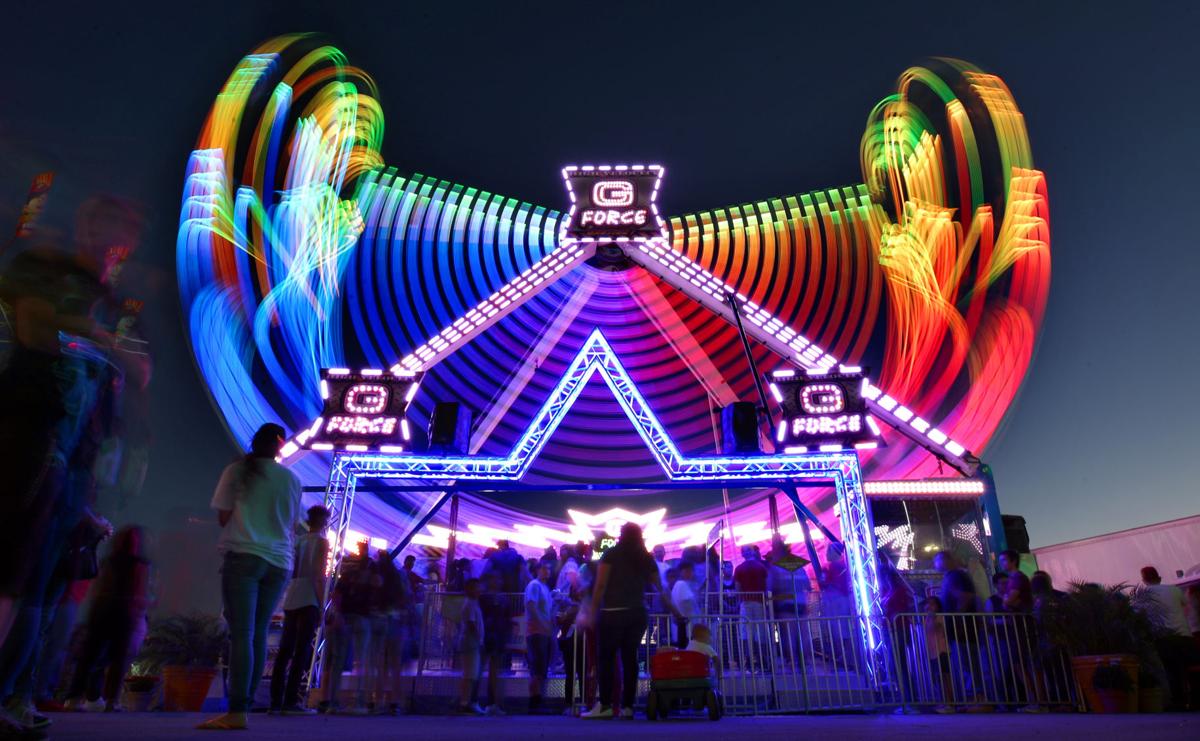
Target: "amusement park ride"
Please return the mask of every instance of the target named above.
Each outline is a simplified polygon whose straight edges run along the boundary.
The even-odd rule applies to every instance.
[[[1048,208],[1043,174],[1034,170],[1023,120],[1003,82],[961,61],[937,59],[903,73],[896,91],[872,110],[860,145],[863,184],[676,217],[659,212],[665,168],[642,163],[564,167],[569,208],[559,212],[419,175],[405,176],[383,166],[383,119],[372,81],[311,35],[273,39],[242,60],[215,103],[188,166],[178,240],[179,280],[197,363],[230,430],[243,443],[262,420],[280,419],[297,431],[282,454],[309,482],[322,478],[340,556],[352,528],[387,530],[393,555],[416,543],[489,543],[500,535],[529,546],[572,541],[594,521],[573,510],[571,527],[502,508],[507,492],[642,492],[723,491],[721,507],[647,534],[673,547],[700,542],[714,522],[740,544],[780,533],[773,504],[770,530],[735,518],[778,491],[792,503],[797,519],[788,541],[804,542],[815,562],[814,536],[844,541],[866,648],[880,645],[881,607],[874,560],[878,532],[889,546],[915,547],[913,532],[875,526],[872,497],[973,498],[979,518],[957,525],[980,553],[1004,547],[992,477],[978,457],[1016,395],[1032,356],[1049,286]],[[613,416],[626,418],[633,431],[610,427]],[[646,450],[659,473],[645,469]]]

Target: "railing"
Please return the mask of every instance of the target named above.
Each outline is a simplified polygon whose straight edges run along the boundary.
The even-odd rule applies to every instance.
[[[1080,700],[1067,653],[1048,644],[1031,614],[956,613],[952,614],[907,614],[896,616],[891,623],[892,653],[903,702],[911,706],[932,706],[952,709],[966,707],[1028,707],[1041,709],[1079,707]]]
[[[1031,615],[1016,614],[906,614],[895,617],[886,630],[887,649],[872,656],[863,648],[861,618],[853,615],[757,620],[742,619],[734,606],[746,600],[770,610],[769,596],[759,594],[756,603],[751,595],[736,595],[724,605],[727,612],[696,617],[710,629],[717,654],[716,675],[728,713],[742,715],[843,711],[865,711],[902,707],[926,711],[1025,707],[1075,709],[1081,705],[1067,655],[1046,645]],[[461,671],[454,657],[462,595],[430,592],[427,597],[417,674],[452,676]],[[586,707],[596,700],[594,631],[579,629],[574,636],[574,672],[563,662],[555,661],[544,693],[547,699],[571,697],[576,707]],[[650,688],[648,657],[678,643],[673,616],[652,613],[638,653],[638,697],[641,704]],[[513,617],[511,667],[505,674],[524,674],[524,607],[522,594],[505,594]],[[573,675],[574,687],[568,692],[567,679]]]

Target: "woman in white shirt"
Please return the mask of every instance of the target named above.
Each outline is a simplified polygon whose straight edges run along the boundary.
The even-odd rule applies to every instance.
[[[228,686],[229,712],[201,724],[201,730],[236,730],[246,728],[246,714],[265,665],[267,632],[270,620],[292,569],[294,533],[301,505],[301,483],[294,473],[275,461],[285,441],[285,431],[280,425],[267,423],[254,434],[249,453],[241,460],[226,467],[216,488],[211,504],[223,529],[218,542],[218,550],[222,555],[222,594],[226,618],[230,631],[230,652]]]

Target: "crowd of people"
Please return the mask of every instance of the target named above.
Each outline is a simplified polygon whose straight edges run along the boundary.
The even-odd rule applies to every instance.
[[[66,667],[72,667],[67,703],[75,708],[106,706],[117,710],[116,692],[145,628],[149,575],[142,529],[130,526],[117,531],[96,508],[99,492],[139,487],[146,461],[145,391],[151,372],[150,358],[135,329],[142,302],[118,295],[117,285],[126,262],[138,242],[144,223],[139,207],[117,197],[101,196],[87,199],[77,212],[73,243],[68,246],[39,236],[6,255],[0,278],[0,302],[7,336],[0,365],[0,464],[5,472],[5,485],[0,491],[0,517],[8,530],[0,542],[0,654],[0,738],[38,738],[50,723],[43,709],[57,707],[49,695]],[[90,590],[86,620],[77,612]]]

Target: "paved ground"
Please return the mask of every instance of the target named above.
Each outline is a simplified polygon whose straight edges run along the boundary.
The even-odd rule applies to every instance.
[[[689,739],[736,739],[740,741],[789,741],[806,737],[848,739],[865,738],[885,740],[943,738],[1018,741],[1040,737],[1060,741],[1072,739],[1200,739],[1200,713],[1145,715],[1091,715],[1057,714],[1030,716],[1013,714],[934,716],[849,715],[728,718],[715,722],[687,719],[661,723],[644,721],[588,721],[560,717],[452,718],[435,716],[299,718],[253,716],[251,731],[232,734],[235,739],[276,739],[294,741],[318,739],[347,739],[354,741],[409,739],[444,741],[496,741],[503,739],[570,741],[592,739]],[[204,715],[152,713],[111,715],[57,714],[50,738],[67,740],[132,739],[138,741],[186,738],[211,739],[221,733],[192,730]]]

